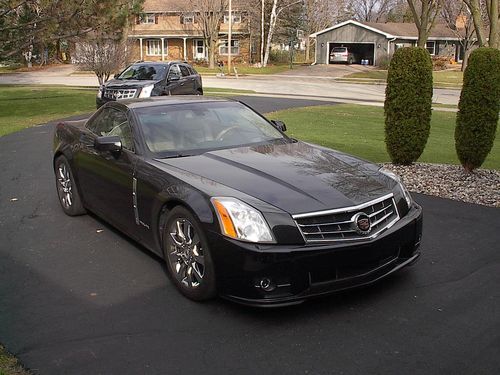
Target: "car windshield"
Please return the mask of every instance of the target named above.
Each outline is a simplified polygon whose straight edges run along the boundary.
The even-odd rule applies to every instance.
[[[124,80],[159,80],[163,79],[166,75],[166,71],[167,67],[159,65],[139,64],[134,64],[129,67],[124,71],[120,75],[117,79]]]
[[[289,141],[286,137],[262,117],[239,102],[200,102],[192,103],[141,108],[135,110],[144,136],[146,144],[150,151],[164,157],[184,156],[192,154],[197,154],[212,150],[276,141]]]

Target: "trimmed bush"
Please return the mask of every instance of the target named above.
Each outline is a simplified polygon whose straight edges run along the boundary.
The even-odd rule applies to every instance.
[[[430,130],[431,111],[433,87],[432,68],[432,63],[428,50],[417,47],[399,48],[392,57],[388,72],[386,95],[384,106],[385,118],[385,140],[388,153],[393,163],[398,164],[408,165],[416,161],[422,153],[427,142]]]
[[[492,148],[494,142],[499,115],[500,105],[500,50],[492,48],[477,48],[470,56],[468,64],[464,73],[464,81],[459,103],[455,132],[455,146],[458,158],[465,169],[471,171],[481,166]]]

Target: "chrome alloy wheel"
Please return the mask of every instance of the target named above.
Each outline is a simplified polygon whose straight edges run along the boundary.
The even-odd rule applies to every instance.
[[[73,203],[73,197],[71,177],[69,170],[65,163],[61,163],[58,168],[58,174],[57,178],[58,182],[57,187],[58,187],[59,195],[62,205],[67,209],[71,207]]]
[[[192,224],[186,218],[176,218],[169,227],[169,233],[172,240],[168,255],[174,274],[178,281],[188,288],[196,288],[200,286],[203,279],[205,268],[205,261],[201,244],[200,238]]]

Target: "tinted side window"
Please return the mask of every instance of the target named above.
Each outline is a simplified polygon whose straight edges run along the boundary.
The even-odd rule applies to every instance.
[[[122,146],[127,149],[132,151],[134,150],[132,133],[127,116],[124,112],[111,108],[106,108],[91,122],[86,127],[98,136],[119,136],[122,142]]]
[[[191,75],[191,74],[186,66],[182,65],[180,65],[180,69],[183,77],[186,77]]]
[[[182,76],[181,70],[180,69],[178,65],[172,65],[170,69],[168,74],[168,78],[176,77],[181,78]]]

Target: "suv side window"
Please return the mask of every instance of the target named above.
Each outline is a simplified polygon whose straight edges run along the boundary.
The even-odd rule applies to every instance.
[[[112,108],[106,108],[90,123],[86,125],[88,129],[98,136],[119,136],[121,140],[123,148],[134,152],[133,138],[130,125],[126,114],[119,110]]]
[[[172,78],[173,77],[177,77],[180,79],[182,76],[181,69],[180,71],[179,65],[172,65],[170,68],[168,75],[168,79]]]
[[[186,77],[191,75],[191,74],[186,66],[182,65],[180,65],[180,69],[183,77]]]

